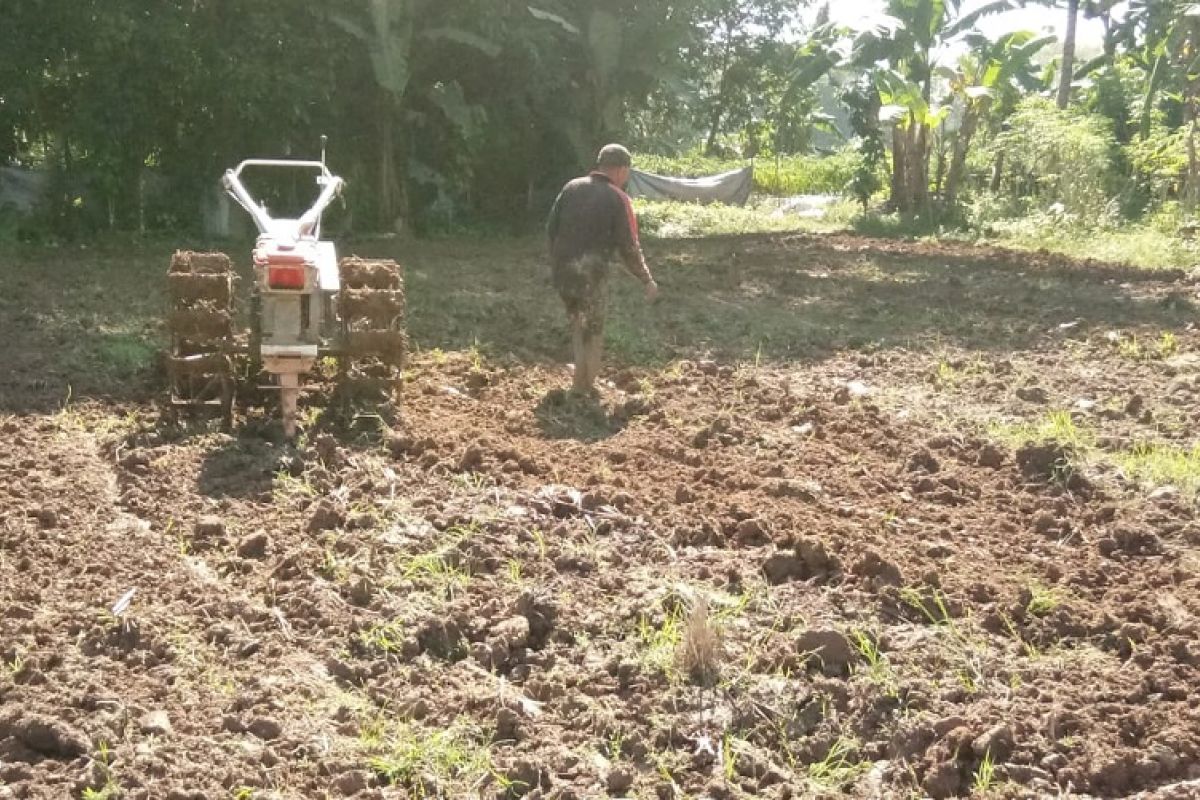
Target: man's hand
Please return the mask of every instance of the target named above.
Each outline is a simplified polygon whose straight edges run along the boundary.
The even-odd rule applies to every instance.
[[[654,302],[658,296],[659,292],[657,283],[652,279],[644,285],[645,298],[647,302]]]

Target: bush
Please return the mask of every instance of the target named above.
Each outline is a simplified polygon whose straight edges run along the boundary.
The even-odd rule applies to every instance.
[[[1020,103],[1007,124],[1007,129],[991,142],[991,159],[1004,158],[1007,187],[1012,195],[1032,197],[1047,205],[1060,202],[1066,212],[1089,216],[1101,215],[1109,201],[1106,183],[1111,174],[1112,155],[1116,147],[1110,122],[1105,118],[1072,108],[1060,111],[1050,99],[1029,96]]]

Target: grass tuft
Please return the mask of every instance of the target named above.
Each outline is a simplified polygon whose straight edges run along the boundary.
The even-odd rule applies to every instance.
[[[677,654],[680,669],[696,683],[703,686],[713,686],[719,678],[723,652],[721,631],[709,612],[709,604],[706,598],[700,596],[692,605],[684,624]]]
[[[491,755],[484,743],[483,733],[475,725],[460,719],[447,728],[429,731],[407,723],[387,724],[381,720],[366,727],[360,737],[362,746],[369,754],[369,767],[386,784],[402,787],[417,797],[437,797],[466,796],[494,771]]]
[[[1147,442],[1138,444],[1128,450],[1115,454],[1114,459],[1125,474],[1137,482],[1155,486],[1172,485],[1188,496],[1195,496],[1200,490],[1200,444],[1188,449],[1179,448],[1171,445]]]

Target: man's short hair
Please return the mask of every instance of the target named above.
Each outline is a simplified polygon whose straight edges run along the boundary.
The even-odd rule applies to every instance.
[[[623,146],[615,143],[604,146],[599,152],[597,159],[597,166],[604,167],[631,167],[632,163],[632,158],[630,152]]]

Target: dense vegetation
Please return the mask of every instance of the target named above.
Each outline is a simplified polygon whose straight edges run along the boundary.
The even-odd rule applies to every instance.
[[[618,0],[600,5],[579,0],[457,0],[334,0],[322,4],[275,0],[191,0],[187,2],[27,0],[10,9],[0,33],[0,165],[33,168],[49,184],[32,216],[0,209],[0,236],[84,234],[102,229],[198,228],[212,208],[220,171],[248,156],[314,156],[322,133],[329,136],[330,159],[350,183],[343,224],[361,230],[433,230],[469,226],[521,230],[537,223],[561,180],[578,171],[602,141],[622,138],[647,155],[644,166],[666,172],[706,171],[756,160],[760,193],[846,192],[867,207],[939,223],[1043,214],[1095,223],[1146,216],[1177,226],[1194,208],[1200,188],[1195,135],[1200,76],[1200,6],[1184,0],[1134,0],[1116,13],[1114,0],[1062,0],[1058,14],[1101,18],[1106,32],[1102,53],[1076,59],[1072,24],[1065,43],[1023,31],[988,38],[977,23],[1016,2],[969,3],[956,0],[890,0],[874,28],[850,30],[830,23],[827,8],[782,0]],[[279,203],[297,187],[272,187]]]

